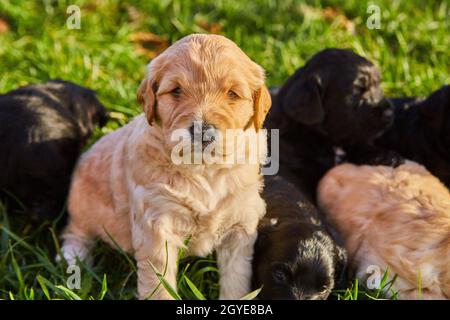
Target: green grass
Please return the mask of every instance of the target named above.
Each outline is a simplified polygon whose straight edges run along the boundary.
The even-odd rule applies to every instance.
[[[381,30],[369,30],[366,26],[368,4],[363,1],[305,1],[283,0],[234,1],[224,0],[177,1],[161,0],[139,1],[85,0],[65,1],[23,1],[1,0],[0,5],[0,19],[8,24],[10,30],[0,34],[0,92],[4,92],[25,84],[44,81],[55,77],[73,81],[97,90],[101,100],[113,114],[113,118],[104,129],[97,131],[92,141],[126,123],[132,117],[140,112],[135,96],[149,58],[141,53],[130,39],[135,32],[152,32],[170,43],[189,33],[209,31],[215,29],[233,40],[254,60],[267,70],[268,85],[280,84],[313,54],[326,47],[350,48],[373,61],[382,69],[384,90],[389,96],[412,95],[426,95],[449,81],[449,17],[450,4],[446,1],[412,1],[386,0],[369,2],[381,6]],[[81,271],[81,290],[68,290],[65,284],[69,275],[63,266],[53,262],[59,246],[59,241],[53,224],[44,224],[36,228],[31,228],[25,216],[19,212],[8,212],[7,208],[0,208],[0,299],[131,299],[135,297],[136,265],[130,256],[101,244],[94,250],[95,262],[92,267],[83,265]],[[181,262],[178,283],[180,298],[218,298],[218,275],[213,256],[201,259],[185,258]],[[369,292],[354,283],[345,291],[336,293],[339,299],[363,299],[382,298],[381,292]],[[68,30],[65,25],[66,9],[71,3],[81,6],[81,30]],[[348,31],[338,18],[326,18],[322,10],[329,6],[337,9],[354,24],[355,35]],[[155,49],[150,48],[147,54],[152,54]]]

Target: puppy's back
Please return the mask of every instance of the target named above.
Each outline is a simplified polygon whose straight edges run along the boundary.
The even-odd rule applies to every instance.
[[[66,197],[71,173],[81,149],[79,130],[72,120],[69,110],[62,108],[58,102],[39,90],[37,85],[20,88],[0,96],[0,141],[1,145],[0,158],[0,192],[4,189],[25,204],[29,210],[33,219],[40,220],[56,217],[62,209]],[[10,202],[14,205],[15,201]]]
[[[75,234],[81,237],[90,238],[100,236],[107,242],[114,245],[109,236],[123,249],[128,252],[131,248],[131,234],[129,222],[129,213],[128,200],[128,194],[126,176],[128,174],[126,157],[131,158],[130,149],[137,143],[137,139],[133,138],[142,133],[142,127],[147,125],[144,114],[138,116],[126,125],[102,137],[87,151],[81,156],[73,175],[68,201],[68,210],[70,214],[70,223],[66,233]],[[149,150],[142,148],[144,152]],[[104,233],[107,229],[109,234]],[[130,139],[132,143],[128,143]]]
[[[445,295],[450,298],[450,273],[448,269],[450,262],[450,194],[443,184],[423,167],[409,161],[405,165],[395,168],[380,166],[375,167],[344,164],[329,171],[319,184],[318,193],[318,201],[320,206],[343,234],[349,254],[360,267],[370,264],[383,264],[379,267],[389,267],[390,271],[399,275],[399,284],[405,289],[417,286],[418,268],[421,270],[422,284],[424,288],[432,288],[438,284]]]
[[[276,218],[281,215],[283,219],[292,219],[305,220],[309,222],[313,219],[316,224],[319,218],[317,210],[305,193],[303,192],[296,186],[282,177],[278,176],[265,176],[264,180],[265,182],[265,187],[263,191],[263,198],[266,199],[267,205],[267,212],[265,218]]]

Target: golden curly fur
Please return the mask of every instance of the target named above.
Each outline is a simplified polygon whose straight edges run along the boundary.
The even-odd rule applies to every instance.
[[[396,168],[381,166],[357,166],[349,164],[340,165],[329,171],[321,181],[318,190],[318,203],[345,238],[346,247],[360,279],[365,279],[368,266],[375,265],[384,270],[388,268],[390,275],[397,274],[398,277],[394,284],[394,289],[398,290],[400,299],[450,299],[450,194],[446,187],[423,167],[413,162],[409,162]],[[418,294],[420,282],[422,295]]]
[[[211,123],[222,132],[228,129],[259,130],[271,104],[270,96],[264,84],[264,70],[248,58],[232,41],[217,35],[190,35],[178,41],[150,63],[147,74],[138,91],[138,99],[145,112],[127,125],[100,139],[80,160],[73,178],[69,199],[70,221],[62,237],[64,241],[62,252],[68,263],[74,263],[77,256],[85,260],[93,239],[98,237],[111,244],[109,234],[121,248],[134,254],[138,268],[138,296],[146,299],[159,282],[149,265],[150,261],[162,272],[168,258],[166,278],[172,286],[176,288],[177,255],[185,240],[190,237],[187,249],[188,254],[203,256],[216,249],[221,278],[220,299],[238,299],[250,289],[251,260],[258,221],[265,213],[265,204],[260,195],[262,181],[259,171],[259,163],[174,165],[171,159],[171,150],[175,145],[170,136],[176,129],[188,129],[195,120]],[[168,292],[161,286],[151,298],[155,299],[170,299]],[[258,156],[264,158],[266,145],[263,145]],[[166,258],[166,243],[169,248]]]

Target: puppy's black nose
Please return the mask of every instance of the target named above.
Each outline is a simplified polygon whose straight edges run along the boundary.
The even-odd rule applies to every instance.
[[[195,144],[195,142],[200,143],[203,145],[207,145],[215,141],[216,126],[203,122],[197,121],[193,123],[189,129],[190,134],[194,141]]]

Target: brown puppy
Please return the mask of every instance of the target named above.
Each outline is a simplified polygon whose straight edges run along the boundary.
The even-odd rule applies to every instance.
[[[258,222],[265,212],[265,204],[260,195],[263,183],[259,172],[260,164],[248,161],[241,163],[175,163],[174,150],[180,146],[178,141],[174,141],[174,133],[181,131],[185,139],[183,147],[194,145],[194,153],[182,149],[180,154],[189,160],[213,145],[217,147],[215,151],[228,159],[237,154],[228,148],[230,140],[223,138],[226,130],[252,132],[258,131],[271,104],[269,93],[264,84],[264,70],[248,58],[232,41],[218,35],[192,35],[181,39],[150,63],[147,76],[139,87],[138,98],[145,113],[124,127],[102,138],[83,156],[74,175],[69,198],[70,223],[63,235],[64,243],[62,251],[68,263],[74,263],[77,256],[82,259],[86,258],[92,240],[98,237],[111,244],[110,235],[119,246],[135,255],[138,267],[138,293],[140,298],[147,298],[155,289],[159,282],[150,266],[150,262],[161,272],[167,267],[165,278],[176,288],[177,254],[189,237],[188,254],[203,256],[216,249],[221,278],[220,299],[236,299],[247,293],[250,288],[251,260]],[[200,134],[211,134],[210,139],[199,144],[194,137],[199,133],[195,122],[200,122]],[[162,287],[151,296],[155,299],[170,299],[169,294]],[[266,142],[264,138],[257,155],[259,161],[265,157]]]
[[[399,299],[450,299],[450,194],[443,184],[423,167],[413,162],[408,162],[396,168],[381,166],[357,166],[349,164],[340,165],[329,171],[319,184],[318,199],[320,206],[344,236],[350,260],[356,269],[358,278],[364,279],[369,271],[371,265],[380,268],[382,273],[387,267],[391,276],[398,275],[393,288],[399,291]]]

